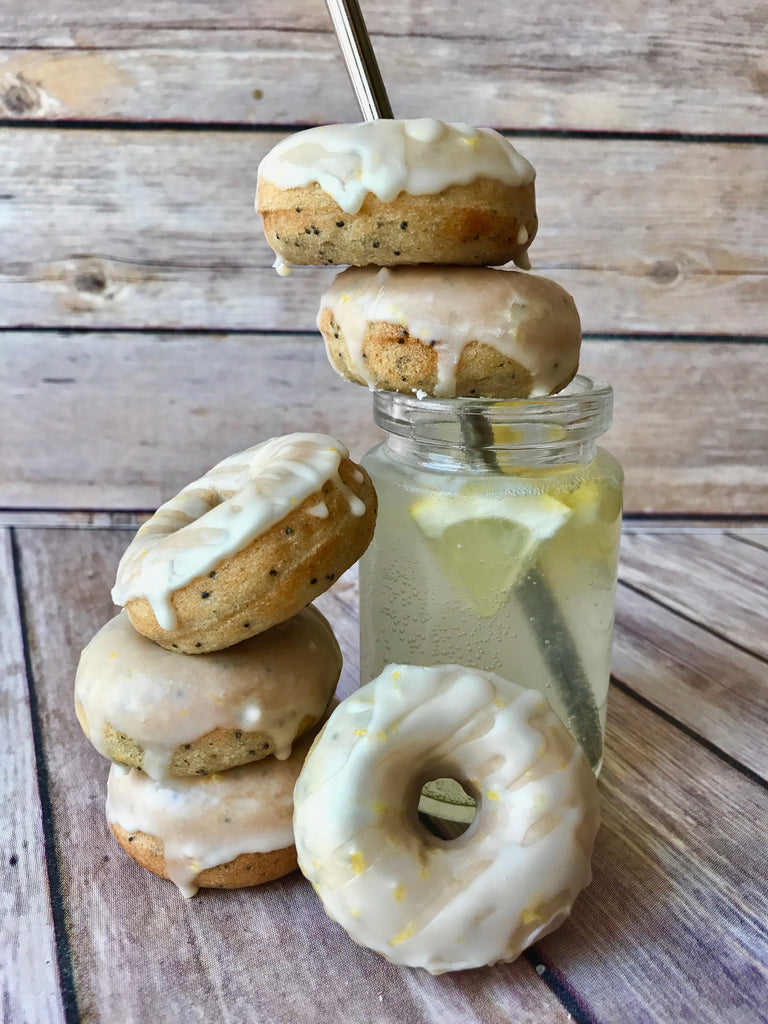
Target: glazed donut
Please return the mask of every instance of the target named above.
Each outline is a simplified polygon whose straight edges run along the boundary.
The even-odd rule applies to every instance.
[[[312,605],[285,622],[225,650],[191,659],[165,650],[134,631],[124,610],[103,627],[83,650],[76,673],[75,692],[76,714],[87,737],[100,753],[116,763],[140,769],[155,779],[208,774],[267,757],[288,758],[293,741],[321,718],[335,690],[342,664],[340,649],[329,624]]]
[[[329,916],[345,928],[354,940],[377,951],[394,963],[422,967],[434,974],[515,959],[524,948],[561,924],[580,890],[591,881],[590,859],[599,820],[596,780],[580,748],[540,694],[483,671],[454,666],[420,667],[390,664],[379,677],[342,702],[332,714],[308,756],[294,792],[294,829],[300,869],[314,886]],[[457,780],[478,804],[474,819],[464,835],[450,841],[439,839],[421,824],[416,813],[423,784],[441,778]]]
[[[272,757],[203,778],[167,780],[161,783],[136,770],[113,765],[109,774],[106,809],[107,820],[119,844],[139,864],[155,874],[173,881],[185,896],[193,896],[198,887],[235,888],[259,884],[285,875],[297,867],[292,827],[292,790],[315,733],[308,734],[296,743],[288,760],[280,761]]]
[[[321,300],[317,323],[325,341],[328,357],[335,370],[346,379],[376,389],[443,397],[527,398],[547,395],[563,389],[577,372],[581,341],[580,319],[572,297],[554,281],[525,272],[476,267],[419,267],[384,268],[350,268],[337,275]]]
[[[279,258],[275,266],[316,264],[387,265],[426,263],[451,263],[467,265],[500,265],[512,260],[528,266],[526,252],[537,230],[533,168],[504,137],[492,130],[426,119],[386,120],[311,128],[283,139],[260,163],[256,203],[268,242]]]
[[[324,434],[300,433],[277,437],[224,460],[165,504],[141,527],[121,559],[112,596],[116,604],[125,606],[135,629],[164,647],[192,655],[222,649],[288,618],[328,588],[363,553],[372,537],[376,511],[376,495],[367,473],[349,460],[347,448]]]

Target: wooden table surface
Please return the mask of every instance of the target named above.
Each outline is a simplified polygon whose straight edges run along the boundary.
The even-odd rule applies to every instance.
[[[641,1022],[743,1024],[768,1020],[768,902],[766,828],[768,809],[768,596],[768,528],[713,529],[627,525],[623,540],[605,764],[600,780],[603,820],[594,857],[594,879],[563,926],[511,965],[432,978],[424,972],[394,967],[353,943],[322,912],[310,885],[297,874],[253,890],[201,893],[190,901],[131,862],[110,837],[103,818],[107,763],[88,745],[74,717],[72,688],[79,649],[112,613],[109,591],[118,559],[130,536],[127,525],[47,525],[29,520],[0,530],[0,611],[7,628],[0,656],[0,689],[4,710],[0,885],[2,1019],[5,1024],[75,1022],[204,1021],[505,1022]],[[345,658],[340,694],[357,686],[357,589],[354,569],[317,602],[336,628]]]

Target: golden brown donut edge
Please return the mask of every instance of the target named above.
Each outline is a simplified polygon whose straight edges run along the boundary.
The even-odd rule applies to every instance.
[[[257,204],[269,245],[289,265],[404,265],[420,263],[499,266],[520,258],[536,236],[537,226],[534,182],[513,187],[490,178],[480,178],[468,185],[453,185],[439,193],[415,196],[404,192],[387,204],[369,192],[358,212],[347,215],[317,183],[301,188],[281,189],[262,179],[258,184]],[[519,242],[521,229],[525,229],[525,242]]]
[[[363,516],[352,515],[347,499],[333,480],[328,481],[287,516],[234,555],[225,558],[211,571],[172,593],[171,600],[179,624],[172,630],[162,630],[146,598],[128,600],[126,610],[136,630],[165,648],[187,654],[197,654],[223,649],[288,619],[328,589],[363,554],[373,536],[377,506],[376,492],[366,471],[348,459],[343,459],[338,470],[342,481],[366,506]],[[322,519],[308,511],[324,501],[329,514]],[[362,482],[355,479],[359,472]]]
[[[433,397],[438,382],[437,367],[437,354],[434,347],[413,336],[403,326],[383,321],[375,321],[367,325],[363,341],[366,368],[375,389],[398,392],[410,395],[419,390]],[[526,398],[530,396],[533,381],[530,373],[518,362],[504,355],[491,346],[479,341],[470,341],[463,350],[456,371],[456,385],[454,397],[475,397],[502,399]],[[330,308],[326,307],[320,311],[319,323],[329,360],[338,373],[351,382],[368,386],[368,382],[361,378],[354,366],[345,337]],[[576,369],[563,377],[552,393],[563,390],[575,375]]]
[[[228,863],[203,870],[194,880],[194,884],[200,887],[233,889],[262,884],[284,876],[295,870],[298,866],[295,846],[291,845],[282,849],[260,853],[243,853]],[[164,844],[159,838],[140,831],[128,833],[118,823],[110,823],[110,827],[118,843],[127,854],[141,866],[161,878],[169,879],[164,854]]]
[[[216,727],[195,740],[177,747],[173,752],[168,765],[167,774],[173,778],[207,775],[261,760],[272,754],[275,748],[274,738],[265,731],[226,730]],[[107,724],[104,731],[102,747],[105,756],[115,763],[130,768],[142,769],[144,753],[142,746],[124,733]],[[321,719],[306,714],[298,726],[294,742]]]

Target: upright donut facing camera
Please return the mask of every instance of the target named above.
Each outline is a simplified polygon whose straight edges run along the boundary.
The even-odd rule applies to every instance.
[[[490,673],[456,666],[420,667],[390,664],[381,675],[337,706],[308,756],[294,792],[294,830],[300,868],[314,886],[329,916],[343,926],[354,940],[379,952],[393,963],[422,967],[433,973],[477,967],[516,958],[523,949],[563,922],[579,892],[591,879],[590,857],[599,822],[596,780],[582,752],[540,693],[519,687]],[[462,836],[447,842],[429,833],[417,817],[421,786],[439,778],[454,778],[477,800],[473,823]]]

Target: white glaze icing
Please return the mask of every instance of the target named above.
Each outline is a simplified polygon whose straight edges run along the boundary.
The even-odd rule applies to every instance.
[[[109,824],[118,824],[129,833],[140,831],[163,841],[167,874],[183,894],[190,898],[197,890],[196,879],[202,870],[226,864],[245,853],[263,853],[283,849],[293,844],[292,814],[294,785],[315,733],[298,740],[290,757],[283,762],[271,758],[207,776],[158,782],[140,771],[113,765],[110,771],[107,790],[106,814]]]
[[[342,458],[350,457],[346,447],[324,434],[298,433],[274,438],[223,460],[165,504],[140,528],[121,559],[111,597],[120,606],[135,598],[146,597],[162,630],[174,629],[177,619],[170,599],[174,591],[214,569],[219,561],[238,552],[285,517],[331,479],[346,498],[352,515],[361,516],[366,506],[341,482],[338,472]]]
[[[135,632],[124,610],[99,630],[81,654],[76,676],[75,697],[82,709],[90,741],[104,756],[109,756],[103,737],[107,723],[144,749],[142,765],[146,774],[159,779],[165,778],[173,751],[217,728],[235,731],[263,731],[273,738],[276,758],[288,758],[300,723],[306,716],[319,721],[332,695],[341,670],[341,653],[331,627],[318,610],[309,606],[287,621],[225,650],[191,657],[168,651]]]
[[[591,879],[590,857],[599,819],[596,780],[581,751],[542,696],[488,673],[454,666],[427,668],[390,664],[381,675],[336,707],[305,764],[294,792],[294,830],[300,868],[316,889],[327,912],[357,941],[397,963],[423,967],[434,973],[474,967],[515,958],[521,950],[561,923],[579,892]],[[473,823],[461,837],[447,842],[434,837],[418,822],[417,807],[422,784],[438,778],[457,778],[479,803]]]
[[[471,183],[481,177],[488,177],[512,186],[527,184],[535,179],[534,167],[502,136],[490,128],[475,128],[463,123],[446,123],[427,118],[413,120],[380,120],[351,124],[325,125],[305,130],[285,138],[266,155],[259,166],[259,177],[280,188],[304,187],[315,182],[347,213],[354,214],[359,210],[367,194],[372,193],[384,202],[391,202],[403,191],[413,195],[436,194],[454,185]]]
[[[370,322],[385,322],[408,328],[410,335],[434,347],[437,355],[436,397],[455,397],[456,373],[462,352],[469,341],[481,341],[522,365],[533,377],[530,397],[547,395],[578,368],[581,334],[579,316],[571,296],[553,281],[526,272],[478,267],[421,266],[388,268],[350,267],[337,275],[321,299],[318,327],[323,309],[329,308],[343,333],[356,373],[372,387],[376,386],[363,355],[364,334]]]

